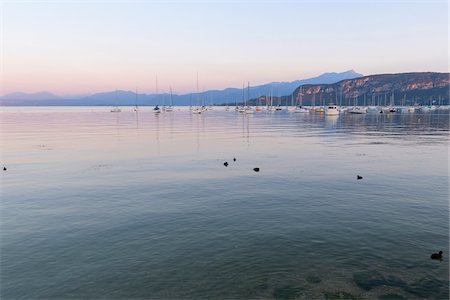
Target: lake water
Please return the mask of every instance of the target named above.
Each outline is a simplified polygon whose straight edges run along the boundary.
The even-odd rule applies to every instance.
[[[155,116],[147,106],[137,113],[129,107],[112,114],[107,107],[2,107],[1,112],[1,163],[8,168],[1,175],[1,299],[38,298],[104,298],[229,299],[267,298],[287,299],[302,298],[327,299],[414,299],[425,298],[448,299],[449,279],[449,116],[448,112],[325,116],[318,114],[299,114],[280,112],[245,115],[217,108],[202,115],[193,115],[185,108]],[[430,253],[444,251],[443,261],[430,260]]]

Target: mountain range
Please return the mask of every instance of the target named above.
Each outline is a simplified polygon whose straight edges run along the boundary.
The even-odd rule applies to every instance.
[[[250,98],[272,94],[280,97],[292,94],[298,86],[309,84],[332,84],[347,79],[362,77],[363,75],[355,72],[354,70],[338,73],[333,72],[329,73],[325,73],[319,76],[311,78],[289,82],[274,82],[256,86],[250,86],[249,91],[238,88],[227,88],[223,90],[210,90],[200,93],[191,93],[180,95],[172,95],[174,105],[200,105],[204,103],[208,105],[214,105],[226,103],[233,103],[242,101],[245,93],[246,97],[248,91]],[[136,92],[119,90],[97,93],[91,95],[78,97],[68,97],[58,96],[48,92],[43,92],[28,94],[19,92],[7,94],[0,98],[0,105],[8,106],[15,105],[19,106],[30,105],[87,105],[104,106],[117,105],[121,106],[136,105],[136,99],[139,106],[146,105],[164,104],[168,105],[170,101],[170,94],[165,93],[161,94],[147,94],[141,93],[136,96]]]
[[[311,99],[319,93],[323,93],[322,98],[344,105],[351,105],[353,100],[356,105],[372,104],[387,105],[391,103],[395,105],[434,104],[449,104],[450,73],[422,72],[413,72],[411,73],[385,74],[371,75],[353,79],[345,80],[333,84],[321,85],[306,85],[298,88],[293,92],[294,97],[298,97],[300,92],[304,95],[306,100]]]
[[[330,84],[309,84],[298,86],[291,95],[280,97],[276,97],[272,100],[275,105],[284,105],[293,103],[299,103],[301,99],[303,105],[326,105],[333,103],[340,105],[410,105],[419,104],[423,105],[434,104],[438,104],[449,105],[450,73],[422,72],[415,72],[413,73],[381,74],[365,76],[357,78],[344,80]],[[269,97],[261,97],[258,99],[251,99],[250,104],[265,104]]]

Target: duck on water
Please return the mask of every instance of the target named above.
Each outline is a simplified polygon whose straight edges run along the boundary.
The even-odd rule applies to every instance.
[[[443,251],[439,251],[439,253],[434,253],[429,257],[432,259],[438,260],[442,260],[442,257]]]

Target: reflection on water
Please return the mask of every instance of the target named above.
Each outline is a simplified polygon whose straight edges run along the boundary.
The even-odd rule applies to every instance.
[[[335,299],[356,297],[375,298],[448,298],[449,277],[448,258],[448,136],[449,112],[325,116],[320,114],[298,114],[285,112],[265,112],[248,115],[217,109],[195,116],[186,108],[169,113],[156,114],[144,106],[139,113],[125,107],[121,113],[110,113],[108,108],[1,108],[2,162],[9,170],[2,173],[1,299],[34,298],[304,298]],[[443,262],[429,260],[430,253],[444,251]],[[365,179],[356,181],[356,174],[362,175]],[[259,173],[252,172],[254,167],[262,169]]]

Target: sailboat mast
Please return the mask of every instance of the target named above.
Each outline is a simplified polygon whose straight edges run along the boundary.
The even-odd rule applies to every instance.
[[[156,84],[156,102],[157,106],[159,104],[158,101],[158,77],[156,73],[155,86]]]
[[[137,88],[136,86],[135,93],[135,107],[137,107],[138,94],[137,93]]]
[[[299,91],[300,97],[299,95],[300,99],[299,97],[300,101],[299,105],[302,107],[302,103],[303,105],[302,100],[303,102],[302,95],[302,88],[300,88],[300,93]]]
[[[273,88],[271,88],[270,91],[270,107],[274,106],[273,105]]]
[[[246,106],[245,91],[245,85],[243,82],[243,90],[242,88],[243,94],[243,102],[244,108]]]
[[[197,107],[199,104],[199,76],[197,71],[197,88],[196,86],[197,90]]]
[[[250,92],[249,83],[248,81],[247,94],[247,100],[249,103],[250,99]]]

